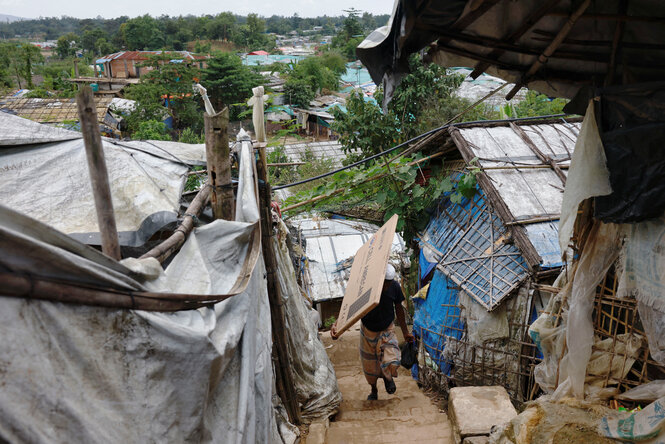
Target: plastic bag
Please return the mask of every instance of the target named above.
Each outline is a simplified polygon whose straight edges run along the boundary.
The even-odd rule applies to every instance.
[[[406,342],[400,347],[401,351],[401,365],[409,371],[417,362],[417,352],[418,348],[416,343],[415,342]]]

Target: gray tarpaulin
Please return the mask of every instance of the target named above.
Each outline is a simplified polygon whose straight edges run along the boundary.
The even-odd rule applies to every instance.
[[[100,244],[97,221],[82,134],[40,124],[4,113],[0,113],[0,202],[6,206],[47,224],[86,243]],[[176,221],[180,198],[190,165],[205,164],[205,146],[158,141],[117,142],[110,139],[103,139],[104,152],[108,170],[113,203],[121,245],[138,247],[164,226]]]
[[[271,357],[271,325],[263,261],[260,257],[245,292],[210,307],[174,313],[161,313],[101,308],[0,296],[0,433],[0,441],[41,443],[186,442],[248,443],[295,442],[297,430],[276,419],[280,411],[274,399],[274,381]],[[155,260],[128,262],[134,272],[36,221],[24,217],[4,208],[0,213],[0,270],[24,269],[37,276],[57,274],[64,280],[71,274],[94,283],[119,288],[166,288],[172,292],[221,292],[237,278],[243,260],[229,260],[230,255],[241,259],[248,249],[247,232],[259,217],[255,204],[238,207],[255,211],[238,215],[239,222],[217,221],[194,231],[166,271],[153,280],[139,278],[140,269],[155,268]],[[44,271],[36,265],[41,253],[47,254],[52,267]],[[252,180],[242,185],[251,191],[241,196],[254,196]],[[30,249],[20,249],[23,241],[30,243]],[[244,161],[240,169],[252,168]],[[252,175],[241,174],[241,180]]]

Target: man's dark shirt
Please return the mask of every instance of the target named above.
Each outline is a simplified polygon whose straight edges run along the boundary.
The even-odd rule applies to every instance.
[[[385,290],[381,293],[380,304],[362,318],[362,324],[371,331],[375,332],[379,332],[384,330],[395,320],[394,303],[401,303],[405,299],[400,286],[397,280],[392,280]]]

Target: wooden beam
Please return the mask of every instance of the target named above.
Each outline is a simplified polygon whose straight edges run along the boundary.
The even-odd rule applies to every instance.
[[[549,164],[561,181],[565,187],[566,181],[566,176],[563,172],[559,165],[550,157],[544,154],[522,128],[517,125],[514,122],[510,122],[510,126],[513,131],[520,137],[537,157],[544,163]]]
[[[228,130],[229,112],[227,107],[211,117],[206,111],[204,118],[207,170],[209,177],[209,182],[212,189],[211,198],[211,203],[214,219],[233,220],[235,207],[231,175],[231,165],[228,138]]]
[[[179,226],[170,237],[140,257],[140,259],[151,257],[157,258],[160,263],[164,262],[167,259],[182,245],[193,228],[194,224],[195,218],[198,217],[210,198],[211,190],[210,184],[206,183],[199,191],[186,210],[183,218]]]
[[[505,223],[506,226],[523,225],[539,223],[560,220],[560,215],[551,215],[553,216],[542,217],[538,217],[520,220],[517,220]]]
[[[548,60],[549,58],[561,44],[573,27],[579,18],[589,6],[592,0],[583,0],[577,9],[570,16],[553,40],[522,77],[520,81],[516,83],[515,87],[506,95],[506,100],[510,100],[533,76]]]
[[[643,16],[635,16],[620,14],[597,14],[584,14],[580,16],[580,19],[589,20],[603,20],[618,21],[631,22],[656,23],[665,24],[665,17]],[[549,16],[560,16],[564,17],[568,14],[556,11],[548,13]]]
[[[623,37],[625,26],[625,21],[617,20],[615,27],[615,30],[613,38],[608,70],[607,75],[605,79],[604,86],[609,86],[613,83],[616,72],[616,63],[620,42]],[[619,14],[623,15],[627,12],[628,0],[619,0]]]
[[[575,45],[595,47],[611,47],[614,41],[604,40],[587,40],[567,38],[562,43],[566,45]],[[622,47],[634,49],[647,50],[653,50],[658,51],[665,50],[665,44],[661,44],[640,42],[622,42]],[[539,41],[545,41],[549,42],[556,34],[547,31],[536,29],[532,33],[537,35],[541,35],[544,37],[531,37],[532,40]]]
[[[273,243],[274,237],[272,224],[271,203],[271,189],[268,180],[267,161],[265,143],[258,147],[259,159],[257,163],[257,173],[259,182],[264,186],[259,187],[260,201],[262,249],[265,263],[268,295],[271,314],[271,321],[273,341],[273,354],[276,359],[275,366],[277,391],[285,406],[291,423],[298,425],[302,423],[299,406],[297,400],[293,378],[286,332],[287,326],[283,307],[281,289],[277,274],[277,262]]]
[[[541,4],[529,14],[519,27],[503,38],[501,40],[507,43],[514,43],[525,34],[548,12],[562,0],[547,0]],[[479,62],[470,75],[474,80],[487,69],[490,65],[485,62]],[[488,58],[499,58],[504,52],[502,49],[496,49],[488,54]]]
[[[121,254],[113,208],[112,199],[100,132],[92,89],[85,85],[77,95],[77,104],[81,130],[83,136],[89,172],[90,176],[102,246],[102,252],[115,260],[121,260]]]

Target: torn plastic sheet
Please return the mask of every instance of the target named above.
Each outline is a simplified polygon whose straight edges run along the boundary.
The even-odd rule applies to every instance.
[[[303,420],[308,422],[327,418],[336,412],[342,400],[333,366],[319,337],[318,330],[318,322],[313,322],[309,314],[313,312],[308,307],[297,283],[287,244],[288,240],[288,229],[280,218],[278,228],[278,235],[274,237],[278,266],[278,275],[286,316],[291,370],[292,368],[297,397],[301,405],[301,413]]]
[[[574,150],[563,196],[559,229],[559,236],[560,250],[563,255],[568,249],[569,242],[573,234],[574,223],[576,219],[579,204],[588,198],[608,194],[612,192],[609,182],[609,173],[607,169],[604,149],[596,123],[593,102],[589,102],[583,123]]]
[[[648,444],[660,444],[665,443],[665,396],[652,403],[642,410],[617,417],[603,417],[598,428],[600,434],[606,437],[622,441],[637,442]]]
[[[593,304],[596,287],[601,280],[606,274],[610,266],[616,261],[621,247],[620,242],[620,225],[596,222],[589,233],[587,241],[572,279],[572,288],[567,315],[566,335],[567,351],[561,362],[560,369],[560,383],[553,395],[556,400],[568,396],[573,396],[580,399],[584,399],[584,388],[587,365],[591,357],[594,338],[592,320]]]
[[[652,357],[661,364],[665,365],[665,219],[665,215],[658,218],[628,225],[627,232],[622,276],[618,292],[623,296],[629,295],[637,298],[640,317],[649,341],[649,347]]]

